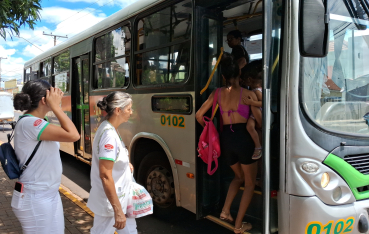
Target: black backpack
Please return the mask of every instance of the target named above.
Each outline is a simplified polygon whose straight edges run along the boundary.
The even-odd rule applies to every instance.
[[[7,135],[8,141],[7,143],[3,143],[0,147],[0,159],[2,167],[5,172],[9,178],[10,179],[15,179],[19,178],[22,173],[27,167],[37,151],[41,143],[41,141],[39,141],[28,160],[27,161],[20,169],[19,164],[19,162],[17,158],[14,150],[11,144],[11,140],[13,139],[14,128],[12,132],[12,133]],[[18,122],[23,118],[27,117],[29,115],[22,115],[18,120]]]

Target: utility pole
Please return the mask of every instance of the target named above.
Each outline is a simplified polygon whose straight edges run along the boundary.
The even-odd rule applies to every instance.
[[[43,31],[43,35],[50,36],[54,37],[54,46],[56,46],[56,39],[57,37],[64,38],[68,38],[67,34],[66,36],[56,35],[51,34],[53,33],[47,34],[46,35]]]
[[[6,59],[8,58],[0,57],[0,90],[1,88],[1,61],[2,59]]]

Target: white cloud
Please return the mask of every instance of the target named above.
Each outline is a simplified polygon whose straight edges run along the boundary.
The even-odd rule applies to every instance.
[[[138,1],[136,0],[97,0],[99,1],[93,0],[62,0],[60,1],[69,2],[83,2],[93,4],[97,4],[99,6],[108,5],[112,6],[116,5],[121,6],[123,7],[128,5],[132,3]]]
[[[8,59],[2,59],[1,62],[1,77],[3,81],[5,80],[16,79],[20,79],[22,78],[23,70],[23,65],[25,62],[22,58],[18,57],[12,57],[12,55],[14,55],[16,51],[15,49],[6,49],[2,46],[0,44],[0,53],[1,57],[5,57]]]
[[[54,37],[48,36],[43,35],[43,33],[58,35],[64,36],[67,35],[68,39],[90,27],[94,25],[107,17],[105,14],[98,11],[93,11],[93,13],[83,12],[78,13],[80,10],[77,9],[73,10],[60,7],[49,7],[43,9],[41,13],[43,21],[55,25],[55,28],[41,27],[36,27],[35,30],[21,30],[21,36],[27,40],[32,43],[27,43],[26,47],[23,49],[22,54],[28,57],[33,57],[38,55],[54,46]],[[60,44],[67,39],[61,38],[57,38],[57,44]],[[93,9],[88,9],[92,12]]]

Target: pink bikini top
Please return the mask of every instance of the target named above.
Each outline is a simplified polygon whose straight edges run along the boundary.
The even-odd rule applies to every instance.
[[[250,112],[250,107],[249,105],[245,105],[241,104],[242,100],[242,92],[243,88],[241,87],[240,97],[238,107],[236,111],[232,110],[227,111],[226,113],[228,113],[228,116],[229,118],[231,114],[232,113],[236,112],[238,113],[243,117],[247,119],[249,118]],[[222,108],[220,103],[221,101],[221,87],[218,93],[219,93],[218,102],[220,110],[221,115],[223,115],[223,113],[225,113]],[[233,132],[232,126],[232,122],[231,117],[230,119],[231,125],[230,127]]]

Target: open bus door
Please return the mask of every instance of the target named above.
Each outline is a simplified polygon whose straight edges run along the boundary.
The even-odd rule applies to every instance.
[[[194,47],[195,59],[196,95],[198,95],[196,105],[198,109],[211,93],[215,89],[221,86],[221,78],[217,69],[210,84],[207,90],[200,96],[199,91],[204,88],[214,67],[220,53],[222,44],[222,12],[211,11],[198,5],[196,8],[196,22],[194,31],[195,35]],[[197,158],[196,168],[197,172],[196,183],[197,195],[196,214],[198,219],[205,217],[218,209],[220,198],[220,175],[219,170],[211,176],[207,174],[207,165],[199,158]],[[201,126],[198,124],[196,143],[197,143],[202,130]],[[214,118],[214,124],[219,126],[219,117],[217,114]],[[211,109],[207,115],[210,116]]]
[[[88,160],[91,160],[92,149],[91,142],[90,116],[89,107],[89,74],[90,70],[89,55],[81,55],[83,56],[73,58],[72,66],[72,106],[73,120],[80,134],[80,139],[74,143],[75,153],[76,155]]]

